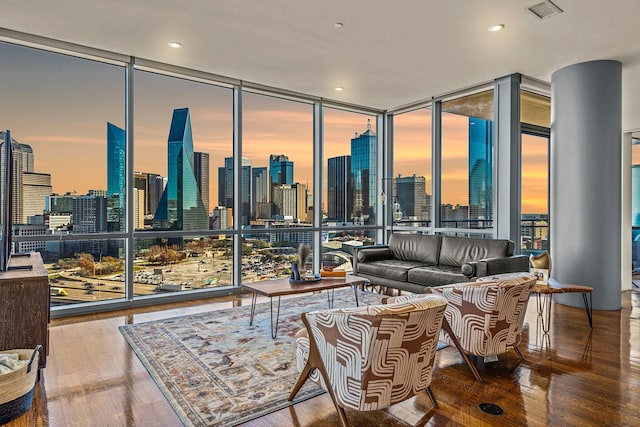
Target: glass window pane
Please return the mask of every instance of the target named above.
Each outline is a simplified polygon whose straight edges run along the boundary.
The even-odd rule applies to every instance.
[[[377,156],[376,117],[329,108],[324,108],[324,156],[323,213],[329,226],[345,226],[376,225],[376,208],[381,184],[377,171]]]
[[[492,189],[493,163],[493,90],[443,102],[442,107],[442,150],[441,203],[442,227],[492,229],[493,209]]]
[[[233,237],[229,235],[219,235],[206,237],[196,236],[173,238],[141,238],[135,239],[135,255],[134,296],[140,296],[155,294],[170,293],[228,286],[232,285],[233,257]]]
[[[631,218],[632,228],[632,251],[633,273],[637,275],[640,270],[640,132],[636,132],[632,134],[632,181],[631,185],[632,199],[632,214]]]
[[[302,227],[309,226],[312,222],[313,160],[313,105],[245,92],[243,96],[243,112],[242,207],[242,228]],[[232,159],[225,159],[225,163],[231,163]]]
[[[135,207],[134,218],[135,228],[139,230],[205,230],[215,226],[219,229],[227,229],[231,224],[232,217],[230,211],[232,204],[220,203],[218,174],[210,172],[215,160],[232,156],[233,130],[232,90],[208,84],[136,70],[135,75]]]
[[[245,283],[280,278],[290,277],[292,263],[299,263],[298,251],[301,245],[305,245],[311,249],[313,245],[313,234],[309,232],[299,232],[284,231],[278,232],[253,233],[244,237],[242,248],[243,259],[242,264],[242,282]],[[312,271],[314,267],[311,253],[306,259],[304,265],[301,269]]]
[[[393,199],[385,202],[392,207],[394,225],[425,226],[430,226],[431,183],[431,108],[425,108],[393,116],[393,122],[394,129],[393,164],[394,175],[393,182]]]
[[[0,88],[3,101],[0,105],[1,130],[10,129],[12,138],[13,170],[12,218],[18,234],[52,234],[60,231],[76,233],[95,233],[124,230],[125,175],[124,166],[125,144],[124,115],[125,100],[124,95],[125,71],[123,67],[0,42],[0,57],[11,59],[3,61]],[[2,131],[0,140],[4,145],[5,135]],[[63,201],[57,204],[53,197]]]
[[[549,141],[547,137],[522,134],[522,169],[521,202],[522,219],[521,224],[521,233],[522,239],[521,248],[523,254],[538,253],[549,250],[548,229],[549,231],[548,202],[549,197],[548,189]]]

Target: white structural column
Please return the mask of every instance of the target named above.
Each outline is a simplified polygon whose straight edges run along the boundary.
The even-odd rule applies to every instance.
[[[552,88],[550,170],[550,251],[552,259],[552,276],[560,282],[593,286],[593,309],[615,310],[621,308],[622,223],[621,219],[622,199],[622,166],[621,98],[622,64],[616,61],[603,60],[574,64],[552,73]],[[557,301],[567,305],[582,307],[582,300],[577,295],[559,295]]]

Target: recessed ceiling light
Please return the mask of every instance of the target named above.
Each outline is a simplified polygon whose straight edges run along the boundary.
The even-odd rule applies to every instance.
[[[334,25],[335,28],[341,28],[345,25],[344,24],[340,22],[336,22]]]
[[[169,46],[173,48],[178,48],[182,47],[182,44],[178,42],[174,42],[176,41],[172,42],[169,42],[168,45]]]
[[[342,87],[336,87],[335,90],[336,91],[340,92],[344,90],[344,88]]]
[[[491,32],[496,32],[501,30],[506,26],[503,24],[499,24],[491,26],[487,29]]]

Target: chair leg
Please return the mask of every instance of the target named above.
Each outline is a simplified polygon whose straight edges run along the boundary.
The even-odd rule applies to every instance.
[[[469,368],[472,372],[476,380],[481,383],[483,382],[479,374],[475,365],[469,358],[462,348],[457,338],[453,332],[445,316],[443,320],[442,327],[449,336],[458,350],[461,355],[462,355],[463,359]]]
[[[439,409],[439,407],[434,395],[430,386],[427,386],[426,391],[430,400],[432,404],[435,409]]]
[[[524,360],[524,358],[520,350],[517,346],[514,346],[514,350],[518,355],[520,358]]]
[[[292,401],[301,388],[308,378],[314,368],[309,361],[307,361],[295,385],[288,398],[288,401]]]

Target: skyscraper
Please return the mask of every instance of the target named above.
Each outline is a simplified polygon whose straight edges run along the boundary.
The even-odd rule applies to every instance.
[[[126,178],[125,150],[126,146],[126,137],[125,130],[111,123],[107,122],[107,195],[110,201],[107,207],[108,210],[107,215],[110,225],[110,231],[117,231],[124,230],[125,220],[124,208],[125,204]]]
[[[154,214],[164,190],[164,178],[157,174],[142,172],[135,172],[134,187],[144,192],[144,215],[150,214]]]
[[[414,176],[404,177],[399,176],[394,178],[395,194],[394,206],[396,202],[403,218],[407,218],[419,220],[423,220],[428,219],[429,213],[426,192],[426,180],[424,176]],[[395,219],[395,210],[394,217]]]
[[[208,222],[207,213],[202,202],[195,175],[193,161],[194,153],[189,108],[174,109],[168,140],[168,180],[154,217],[154,228],[185,230],[199,230],[208,228]]]
[[[377,180],[376,166],[377,156],[377,141],[376,134],[371,129],[370,118],[367,125],[367,130],[363,133],[355,136],[351,141],[351,171],[353,178],[353,193],[354,197],[352,217],[361,223],[371,223],[375,222],[375,215]]]
[[[470,117],[469,124],[469,219],[473,220],[492,220],[492,181],[493,147],[493,122],[491,121]],[[483,227],[491,224],[483,224],[481,221],[477,223],[477,227]],[[470,227],[476,227],[476,223],[471,221]]]
[[[45,196],[51,194],[51,174],[36,173],[34,170],[34,153],[30,145],[20,143],[13,138],[11,144],[12,160],[12,208],[11,219],[14,224],[27,224],[27,216],[37,215],[41,215],[45,208]],[[0,131],[0,177],[4,177],[5,172],[4,167],[4,144],[6,140],[6,135],[4,131]],[[0,198],[2,202],[0,213],[4,212],[4,203],[5,197],[2,186],[0,186]]]
[[[202,202],[208,215],[209,211],[209,154],[201,152],[194,152],[194,171],[198,188],[201,194]]]
[[[294,162],[289,160],[287,155],[281,154],[271,154],[269,160],[269,174],[272,185],[280,185],[285,184],[292,185],[294,182]]]
[[[224,206],[228,208],[233,208],[233,157],[227,157],[224,161],[224,167],[218,168],[219,186],[219,192],[218,196],[220,206]],[[250,220],[252,204],[251,205],[252,191],[252,172],[251,161],[247,158],[242,158],[242,186],[241,191],[242,225],[248,225]],[[220,202],[224,202],[222,205]]]
[[[347,155],[343,156],[333,157],[328,159],[327,179],[327,192],[328,196],[327,205],[328,219],[331,221],[345,222],[350,221],[353,208],[353,192],[352,185],[350,181],[351,173],[351,156]]]
[[[269,187],[268,172],[266,167],[256,167],[252,169],[252,217],[255,218],[259,217],[259,207],[264,204],[268,203]]]

